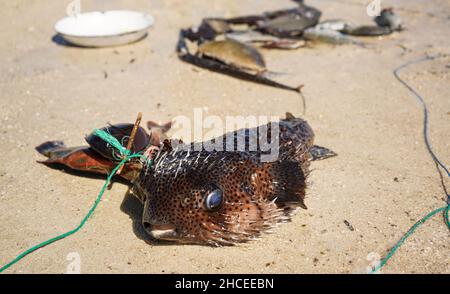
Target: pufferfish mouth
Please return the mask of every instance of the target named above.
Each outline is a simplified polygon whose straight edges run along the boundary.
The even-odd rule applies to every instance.
[[[147,222],[143,222],[143,226],[146,231],[152,238],[160,240],[176,240],[177,238],[176,228],[174,225],[170,224],[151,224]]]

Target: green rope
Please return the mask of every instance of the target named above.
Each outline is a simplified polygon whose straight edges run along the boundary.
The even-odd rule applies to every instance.
[[[444,219],[448,228],[450,229],[450,220],[449,216],[450,206],[450,202],[449,204],[446,208],[444,215]]]
[[[413,234],[415,230],[429,219],[438,213],[443,211],[445,210],[444,218],[447,225],[450,230],[449,214],[450,206],[449,204],[448,206],[439,208],[431,212],[421,219],[414,224],[403,236],[391,250],[383,260],[370,272],[371,274],[375,273],[381,269],[389,260],[404,242],[409,236]]]
[[[93,134],[94,135],[98,137],[104,141],[108,143],[119,151],[122,155],[123,156],[129,155],[131,152],[131,151],[126,149],[117,139],[107,132],[103,131],[105,130],[98,129],[94,129]]]
[[[82,228],[93,213],[96,208],[101,200],[102,197],[111,180],[116,173],[119,168],[123,165],[130,159],[144,156],[138,153],[134,154],[130,154],[131,152],[123,147],[118,141],[117,139],[113,137],[109,134],[102,130],[95,129],[93,134],[97,136],[117,149],[124,157],[121,161],[112,171],[108,176],[105,183],[102,188],[94,203],[87,214],[82,220],[80,224],[74,229],[47,240],[26,250],[10,262],[4,266],[0,268],[0,273],[7,269],[31,253],[39,249],[57,241],[67,237],[78,232]]]

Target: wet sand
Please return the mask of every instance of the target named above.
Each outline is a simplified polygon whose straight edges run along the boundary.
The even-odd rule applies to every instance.
[[[203,246],[168,244],[148,244],[138,221],[142,209],[134,198],[126,196],[127,186],[116,182],[105,195],[98,208],[83,230],[72,236],[35,252],[5,272],[12,273],[66,273],[68,253],[76,252],[81,256],[81,273],[362,273],[391,247],[414,222],[432,210],[445,205],[440,179],[423,143],[421,105],[393,76],[392,69],[419,56],[450,53],[450,4],[444,0],[432,2],[415,0],[387,1],[382,6],[394,6],[405,21],[407,30],[384,37],[367,40],[372,47],[317,45],[292,51],[262,50],[270,70],[287,73],[278,79],[292,85],[303,84],[307,103],[306,118],[316,132],[316,143],[334,149],[340,156],[313,163],[306,203],[309,209],[298,211],[290,223],[278,226],[273,233],[249,243],[232,247],[214,248]],[[178,115],[193,117],[193,108],[204,108],[206,115],[270,115],[283,116],[286,111],[301,114],[299,97],[294,93],[247,82],[191,66],[178,60],[174,50],[180,28],[199,23],[206,16],[230,17],[295,6],[289,1],[185,1],[177,0],[129,1],[83,1],[83,10],[122,8],[142,10],[154,15],[156,21],[145,40],[131,45],[104,49],[84,49],[62,46],[54,36],[53,25],[65,12],[66,1],[32,1],[20,0],[0,3],[2,13],[0,37],[0,147],[0,264],[4,264],[29,247],[75,227],[87,212],[105,179],[76,176],[35,163],[42,158],[33,148],[46,140],[64,140],[69,147],[84,144],[84,135],[106,123],[133,122],[138,111],[142,111],[146,120],[166,121]],[[409,67],[400,74],[426,98],[430,113],[430,137],[434,150],[446,164],[450,166],[450,56]],[[441,216],[436,216],[416,231],[381,272],[387,273],[450,273],[450,236]],[[340,1],[319,0],[307,2],[323,11],[322,19],[343,18],[359,23],[373,23],[365,12],[365,1],[352,0]],[[443,182],[450,188],[448,177]]]

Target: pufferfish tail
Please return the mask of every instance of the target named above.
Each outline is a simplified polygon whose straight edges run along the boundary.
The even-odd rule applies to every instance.
[[[270,233],[277,224],[287,222],[291,220],[291,213],[299,207],[306,209],[304,201],[305,195],[305,175],[299,163],[294,161],[281,161],[261,163],[249,161],[243,162],[248,168],[246,172],[250,173],[251,183],[249,186],[239,186],[245,192],[247,201],[243,201],[240,205],[241,209],[237,209],[224,213],[215,216],[215,221],[210,224],[203,224],[205,229],[202,233],[202,237],[210,244],[215,246],[224,245],[231,245],[256,239],[264,233]]]
[[[307,210],[307,207],[304,202],[305,197],[306,181],[307,175],[304,171],[300,163],[295,161],[279,161],[270,165],[270,173],[273,179],[272,178],[273,199],[268,199],[273,201],[280,208],[290,208],[299,206]]]

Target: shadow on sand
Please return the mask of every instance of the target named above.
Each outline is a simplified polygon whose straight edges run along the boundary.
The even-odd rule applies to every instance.
[[[132,228],[135,235],[140,239],[144,241],[150,245],[180,245],[179,243],[154,239],[146,232],[142,224],[143,205],[140,201],[131,191],[131,186],[130,182],[122,178],[118,177],[114,177],[109,186],[108,185],[108,190],[115,183],[119,183],[127,185],[129,187],[125,195],[120,207],[121,211],[128,215],[132,220]],[[67,167],[61,164],[54,163],[50,164],[45,164],[50,168],[63,171],[68,174],[75,176],[105,181],[106,175],[100,174],[95,174],[87,172],[74,170]]]
[[[164,241],[153,239],[145,230],[142,224],[143,205],[137,197],[132,194],[130,187],[125,195],[120,208],[122,212],[126,213],[132,220],[132,228],[135,235],[140,239],[151,245],[173,245],[177,244],[176,242]]]

